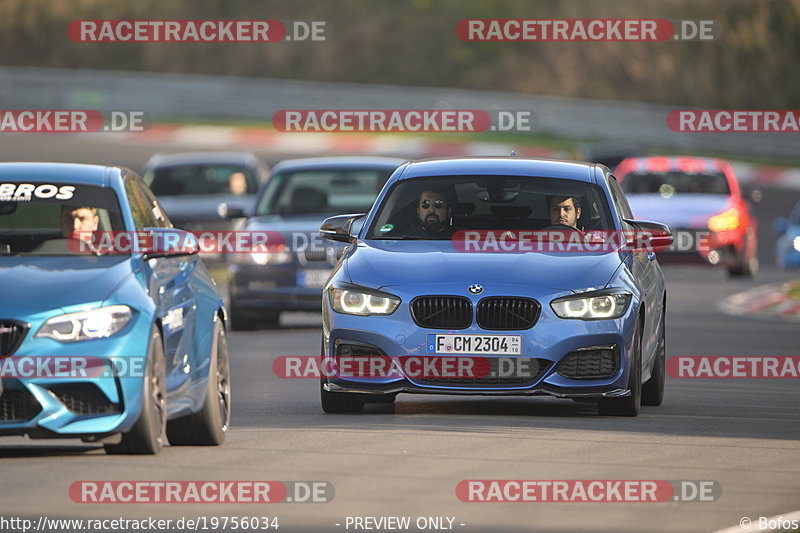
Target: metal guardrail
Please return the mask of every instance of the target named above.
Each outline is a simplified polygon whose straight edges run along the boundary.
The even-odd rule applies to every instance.
[[[594,140],[619,144],[722,153],[797,157],[798,153],[798,134],[696,133],[678,133],[667,129],[666,116],[675,106],[613,101],[567,98],[457,89],[379,85],[138,72],[0,67],[0,109],[58,109],[143,110],[152,121],[169,118],[270,120],[275,112],[284,109],[441,109],[524,110],[533,112],[538,119],[535,132],[582,140]]]

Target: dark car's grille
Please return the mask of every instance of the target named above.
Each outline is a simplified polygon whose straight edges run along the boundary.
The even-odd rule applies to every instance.
[[[582,349],[571,352],[558,367],[558,373],[563,376],[572,379],[600,379],[613,377],[618,372],[617,353],[616,346],[604,346],[586,349]]]
[[[413,299],[410,305],[411,313],[415,323],[423,328],[442,329],[464,329],[470,326],[472,319],[472,304],[468,298],[456,296],[424,296]]]
[[[422,385],[436,386],[477,388],[529,387],[536,384],[546,373],[553,363],[547,359],[529,359],[513,357],[477,357],[473,358],[476,366],[480,366],[486,361],[489,365],[488,371],[476,371],[474,377],[445,377],[413,379],[413,381]]]
[[[28,330],[29,326],[20,322],[7,320],[0,320],[0,356],[8,356],[13,354],[22,342]]]
[[[539,316],[541,307],[537,301],[529,298],[507,297],[488,297],[481,300],[477,306],[477,322],[480,327],[487,330],[521,330],[531,328],[536,322]]]
[[[84,415],[98,415],[113,414],[121,412],[119,404],[112,403],[100,389],[96,385],[89,383],[72,383],[68,384],[60,384],[49,387],[50,391],[56,396],[59,401],[75,414]]]
[[[28,390],[10,390],[6,389],[0,396],[0,420],[5,421],[26,421],[31,419],[37,415],[41,410],[41,406],[34,397]]]

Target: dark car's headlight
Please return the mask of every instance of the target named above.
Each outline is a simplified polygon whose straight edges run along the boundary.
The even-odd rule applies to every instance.
[[[599,320],[602,319],[615,319],[620,317],[625,313],[632,298],[631,292],[619,291],[601,291],[564,297],[553,300],[550,305],[558,317],[565,319]]]
[[[335,311],[345,314],[364,316],[377,315],[391,315],[397,308],[401,301],[398,297],[379,291],[355,287],[334,287],[329,290],[329,297],[331,305]]]
[[[53,317],[47,320],[36,333],[35,337],[46,337],[62,342],[71,342],[109,337],[123,329],[128,323],[132,316],[132,309],[125,305],[113,305],[95,309],[65,314]]]

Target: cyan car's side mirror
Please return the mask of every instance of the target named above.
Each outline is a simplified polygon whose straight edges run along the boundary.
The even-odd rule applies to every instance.
[[[366,214],[347,214],[343,215],[339,215],[325,219],[320,228],[319,235],[324,238],[331,240],[342,242],[351,243],[355,241],[356,235],[353,231],[353,227],[357,220],[364,218]]]
[[[183,230],[171,228],[145,228],[144,242],[140,243],[142,247],[140,251],[147,259],[159,257],[174,257],[190,255],[194,255],[199,253],[199,244],[197,238],[193,233]]]

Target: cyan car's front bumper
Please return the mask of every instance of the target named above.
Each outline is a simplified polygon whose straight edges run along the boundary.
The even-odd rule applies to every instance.
[[[50,310],[45,314],[26,317],[31,327],[22,343],[10,358],[37,358],[41,357],[89,359],[103,364],[103,372],[87,372],[87,378],[76,372],[68,377],[55,378],[47,376],[4,378],[0,415],[0,435],[27,435],[33,438],[50,438],[61,437],[94,439],[129,430],[139,417],[142,402],[143,374],[152,324],[150,317],[137,313],[121,332],[108,338],[68,343],[63,343],[47,338],[36,338],[34,335],[43,322],[55,314]],[[112,368],[111,361],[117,361]]]
[[[463,284],[440,284],[412,289],[404,287],[388,287],[381,289],[401,298],[402,303],[391,316],[353,316],[334,312],[325,294],[323,319],[324,333],[323,356],[332,360],[338,343],[372,345],[391,358],[414,356],[430,358],[427,347],[427,334],[522,335],[522,352],[518,358],[540,359],[547,368],[533,380],[521,385],[502,383],[479,386],[455,379],[444,385],[415,377],[378,377],[328,376],[322,387],[333,392],[355,392],[367,394],[391,394],[400,392],[435,394],[508,395],[547,395],[580,399],[628,396],[628,383],[630,352],[637,319],[638,299],[634,297],[624,315],[618,319],[588,321],[558,318],[549,305],[552,300],[573,292],[498,284],[484,284],[485,291],[478,296],[468,295]],[[541,313],[535,325],[528,330],[500,331],[480,329],[474,321],[469,328],[461,330],[435,330],[421,328],[415,324],[408,304],[413,298],[425,294],[466,296],[472,301],[474,310],[480,299],[489,296],[514,296],[534,298],[541,304]],[[616,372],[610,377],[598,379],[572,379],[559,374],[559,366],[568,354],[583,347],[616,346],[618,358]],[[508,359],[512,356],[482,356],[478,357],[503,357]]]

